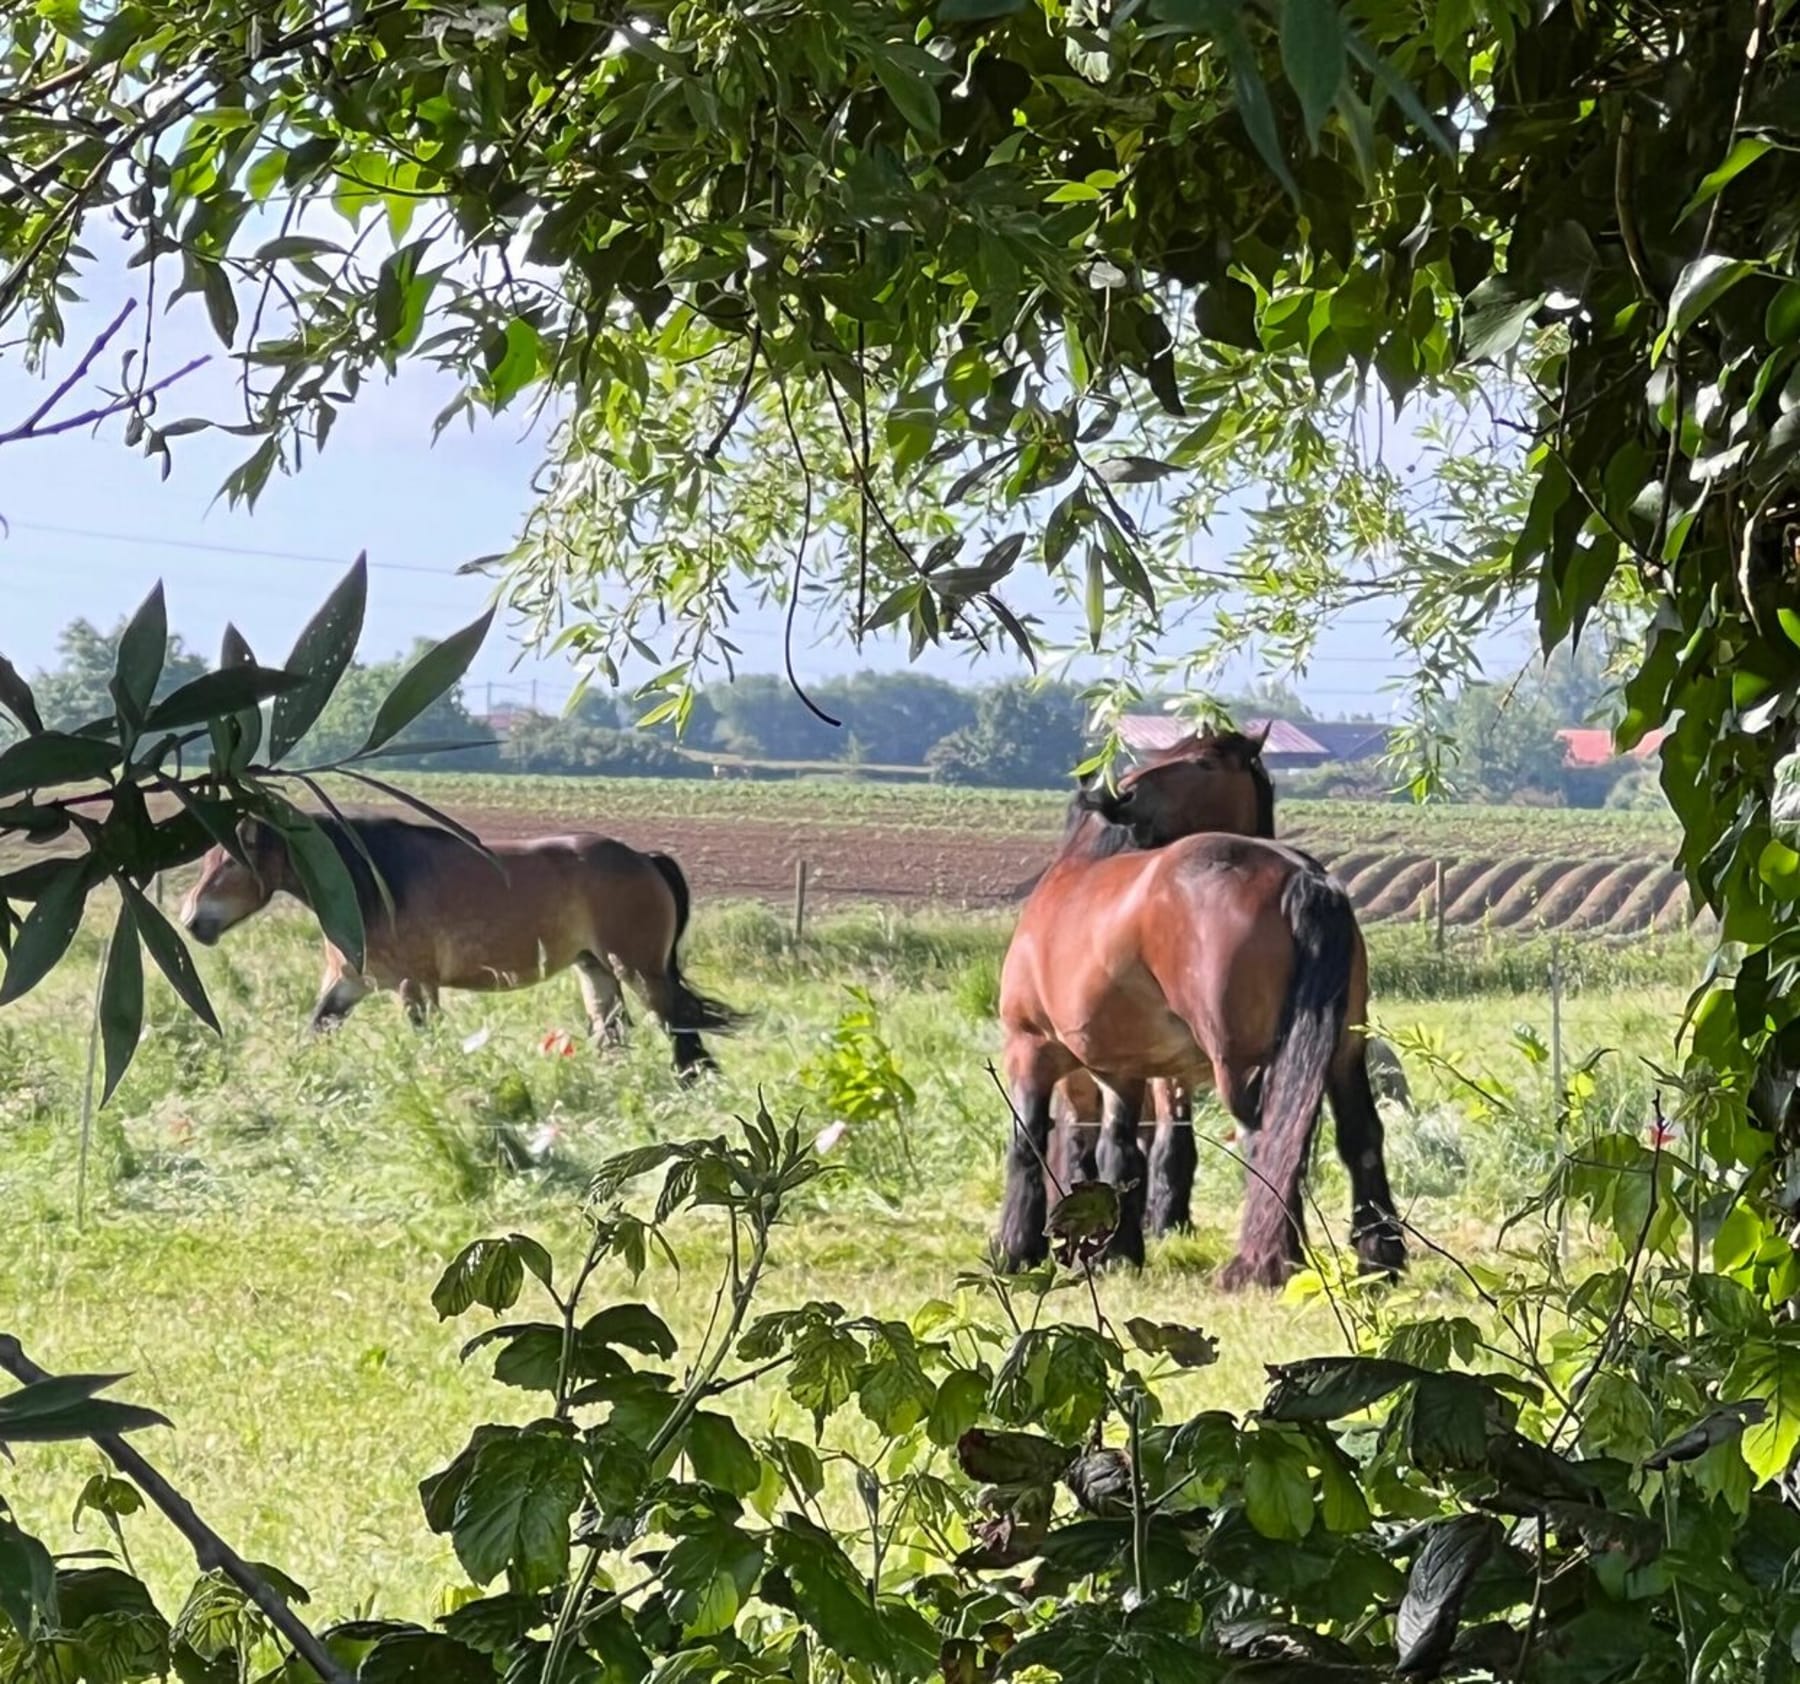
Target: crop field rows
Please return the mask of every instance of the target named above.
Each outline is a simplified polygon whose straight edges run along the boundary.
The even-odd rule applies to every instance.
[[[920,788],[842,782],[704,782],[679,780],[528,778],[428,774],[412,780],[419,793],[495,839],[569,827],[600,829],[634,845],[674,851],[700,895],[770,899],[791,893],[797,862],[807,862],[813,893],[824,900],[1001,907],[1020,900],[1055,849],[1065,803],[1058,793]],[[1342,878],[1366,923],[1424,921],[1435,916],[1440,867],[1447,926],[1625,935],[1678,928],[1690,918],[1688,891],[1672,863],[1673,831],[1660,816],[1609,812],[1452,807],[1423,809],[1350,802],[1285,801],[1277,808],[1279,834],[1319,855]]]

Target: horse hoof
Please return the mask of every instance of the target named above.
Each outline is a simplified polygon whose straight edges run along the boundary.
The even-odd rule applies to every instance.
[[[1254,1289],[1276,1290],[1283,1286],[1296,1265],[1284,1258],[1250,1260],[1240,1255],[1234,1257],[1222,1270],[1219,1277],[1221,1289],[1231,1293]]]
[[[1395,1228],[1383,1225],[1352,1237],[1359,1259],[1360,1272],[1367,1275],[1378,1275],[1396,1281],[1407,1265],[1408,1259],[1403,1237]]]

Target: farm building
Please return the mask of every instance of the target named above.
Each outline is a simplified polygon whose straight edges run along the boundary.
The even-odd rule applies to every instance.
[[[1556,738],[1563,746],[1565,766],[1588,769],[1604,767],[1620,757],[1615,749],[1612,730],[1604,728],[1565,728],[1557,731]],[[1648,732],[1629,754],[1629,758],[1646,761],[1655,754],[1669,733],[1662,728]]]
[[[1243,720],[1241,728],[1252,735],[1267,730],[1263,759],[1270,770],[1295,770],[1375,758],[1385,751],[1388,727],[1374,722],[1307,722],[1304,726],[1283,720]],[[1190,734],[1191,724],[1168,715],[1126,715],[1119,723],[1120,738],[1133,753],[1151,753],[1170,748]]]

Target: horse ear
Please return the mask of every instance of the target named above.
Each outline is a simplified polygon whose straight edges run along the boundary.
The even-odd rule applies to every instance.
[[[1265,720],[1258,730],[1246,733],[1246,740],[1251,746],[1253,753],[1260,755],[1264,749],[1272,727],[1273,721]]]

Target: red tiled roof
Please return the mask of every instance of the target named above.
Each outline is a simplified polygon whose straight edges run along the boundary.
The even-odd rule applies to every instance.
[[[1602,728],[1565,728],[1557,731],[1557,739],[1564,745],[1564,764],[1571,767],[1590,768],[1605,766],[1619,757],[1615,749],[1612,730]],[[1665,728],[1649,731],[1630,753],[1632,758],[1647,759],[1657,751],[1669,733]]]

